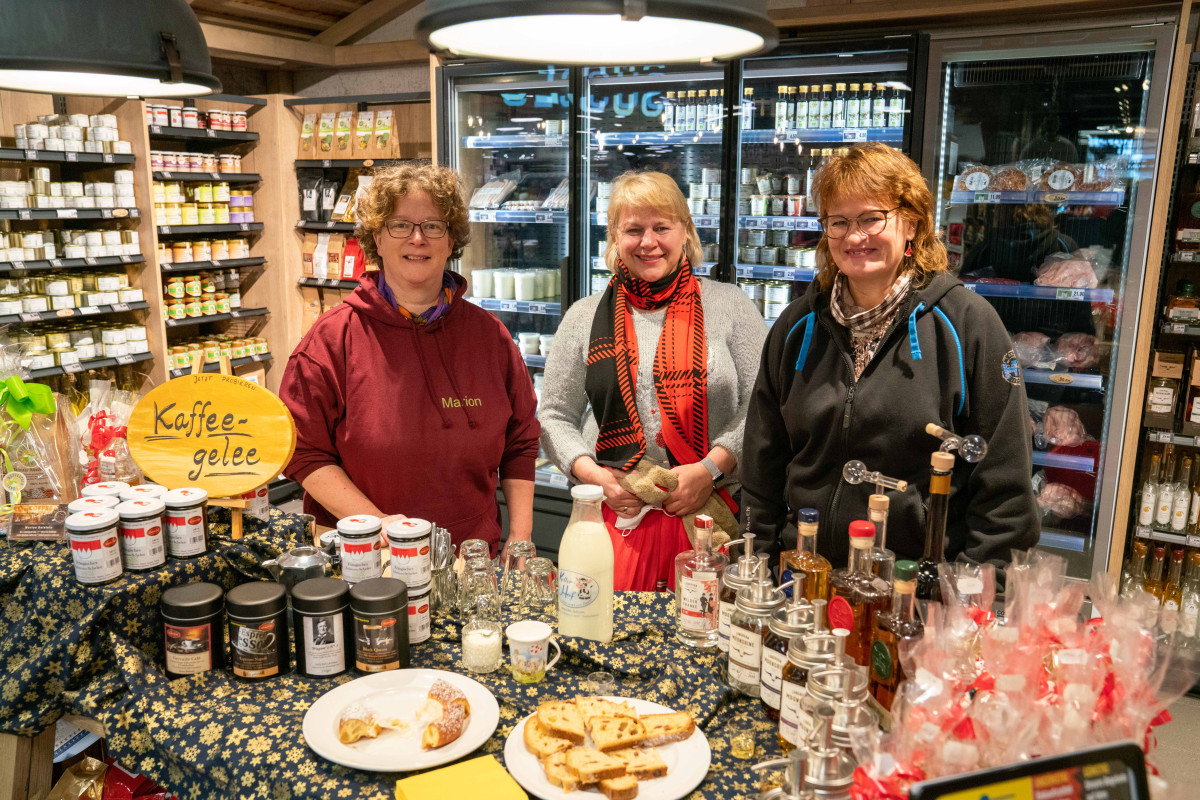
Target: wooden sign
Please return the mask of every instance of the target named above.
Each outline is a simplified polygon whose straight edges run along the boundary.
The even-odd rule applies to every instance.
[[[143,472],[155,482],[168,487],[198,486],[207,490],[211,497],[239,496],[274,480],[289,462],[296,444],[295,425],[288,409],[272,392],[244,379],[228,375],[207,373],[182,376],[156,387],[138,402],[129,420],[127,434],[130,453]]]

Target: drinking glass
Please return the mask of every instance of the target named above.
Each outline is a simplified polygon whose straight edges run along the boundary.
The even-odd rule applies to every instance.
[[[734,719],[728,725],[728,733],[731,753],[735,758],[744,759],[753,758],[756,749],[755,728],[752,721]]]
[[[494,567],[489,558],[475,557],[468,562],[459,580],[459,607],[460,619],[465,622],[475,619],[499,620],[500,616],[501,602]]]
[[[553,564],[548,558],[536,557],[528,561],[518,603],[518,611],[524,617],[553,625],[557,623],[558,600],[557,572]]]
[[[502,631],[499,622],[488,620],[476,619],[463,626],[462,639],[463,661],[465,667],[473,673],[490,673],[499,668],[503,662]]]
[[[592,696],[599,697],[613,696],[616,684],[613,674],[605,671],[597,671],[589,674],[587,680],[587,690]]]
[[[500,590],[503,600],[508,604],[520,605],[520,595],[527,570],[527,565],[530,560],[536,557],[536,549],[532,541],[524,540],[509,543],[504,549],[501,557]]]
[[[462,542],[459,547],[459,556],[465,563],[476,557],[482,557],[490,559],[490,547],[484,540],[478,539],[470,539]]]

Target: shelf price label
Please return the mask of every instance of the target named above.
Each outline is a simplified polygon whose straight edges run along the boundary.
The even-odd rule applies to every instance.
[[[1183,323],[1171,323],[1169,326],[1169,332],[1176,334],[1181,334],[1186,332],[1187,325]]]
[[[606,212],[596,213],[596,225],[607,225],[608,221]]]
[[[32,149],[28,149],[24,151],[25,153],[25,159],[34,161],[39,160],[39,151]]]
[[[537,212],[535,215],[535,223],[551,223],[554,221],[552,212]]]
[[[842,142],[867,142],[867,129],[844,129],[842,135]]]
[[[538,314],[542,314],[546,313],[546,303],[534,303],[530,302],[528,307],[529,313]]]
[[[1168,431],[1158,431],[1156,435],[1158,443],[1170,443],[1172,440],[1172,432]]]
[[[753,278],[754,274],[754,268],[750,266],[737,265],[736,270],[736,275],[740,278]]]
[[[43,318],[39,312],[23,312],[18,315],[20,320],[24,322],[34,322],[39,321]]]
[[[57,268],[64,266],[60,259],[51,259],[49,262],[52,267]]]
[[[130,310],[129,303],[116,303],[111,306],[112,311],[117,312],[125,312]]]
[[[86,266],[97,266],[97,259],[93,257],[86,257],[83,259]]]
[[[328,168],[332,166],[332,161],[329,159],[323,159],[322,162],[322,167],[324,168]]]
[[[974,203],[998,203],[1001,199],[1001,192],[976,192],[974,195]]]
[[[62,366],[63,372],[69,374],[78,373],[83,371],[83,366],[81,362],[77,361],[63,365]]]
[[[214,259],[210,261],[210,262],[213,267],[220,267],[222,264],[221,260]]]
[[[113,154],[109,153],[102,153],[102,163],[109,164],[114,163]]]
[[[206,134],[208,138],[216,138],[216,133],[213,129],[209,128],[210,129],[206,129]]]
[[[1077,301],[1085,299],[1085,290],[1076,288],[1056,288],[1056,300],[1072,300]]]
[[[65,154],[65,160],[69,162],[76,162],[78,159],[77,153],[72,151],[66,151]]]
[[[215,180],[220,180],[221,178],[221,173],[217,172],[210,172],[209,174],[212,179]]]
[[[771,229],[778,230],[789,229],[792,220],[785,218],[775,218],[771,220]]]
[[[120,365],[127,365],[132,364],[136,361],[132,356],[128,355],[119,355],[115,357],[116,362]]]
[[[250,223],[239,223],[241,232],[242,231],[249,231],[250,229]]]
[[[92,315],[101,313],[99,307],[95,306],[84,306],[78,308],[78,313],[81,315]]]
[[[61,209],[56,209],[56,216],[60,219],[73,219],[78,217],[77,209],[68,209],[65,208]]]
[[[772,279],[792,280],[794,276],[792,270],[787,268],[776,268],[772,270]]]
[[[500,303],[500,311],[516,312],[518,309],[518,305],[516,301],[508,300],[502,300]]]
[[[172,174],[170,171],[163,170],[161,173],[162,178],[168,180],[172,178]]]
[[[25,268],[25,265],[23,261],[14,261],[10,263],[13,270],[21,270]]]
[[[23,220],[32,220],[32,213],[30,209],[18,209],[18,219]]]
[[[171,226],[164,225],[159,227],[160,233],[165,234],[171,234]]]
[[[162,129],[161,126],[155,125],[150,125],[149,128],[151,134],[158,135],[162,133]]]

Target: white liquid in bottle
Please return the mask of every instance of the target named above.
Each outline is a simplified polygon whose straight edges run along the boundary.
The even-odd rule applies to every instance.
[[[611,541],[600,510],[603,492],[600,486],[579,485],[572,488],[573,511],[561,541],[559,553],[559,597],[558,630],[561,635],[607,642],[613,639],[613,611],[614,559]]]

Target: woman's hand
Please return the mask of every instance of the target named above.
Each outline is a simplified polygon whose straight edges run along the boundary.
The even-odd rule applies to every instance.
[[[592,459],[585,456],[577,460],[572,469],[576,477],[582,482],[601,486],[604,492],[605,502],[619,517],[629,518],[637,516],[644,504],[638,497],[621,486],[619,480],[625,473],[614,468],[599,465]]]
[[[696,513],[703,507],[713,490],[712,477],[704,465],[698,463],[676,466],[670,470],[678,476],[678,485],[668,496],[663,504],[664,510],[673,515],[680,517]]]

